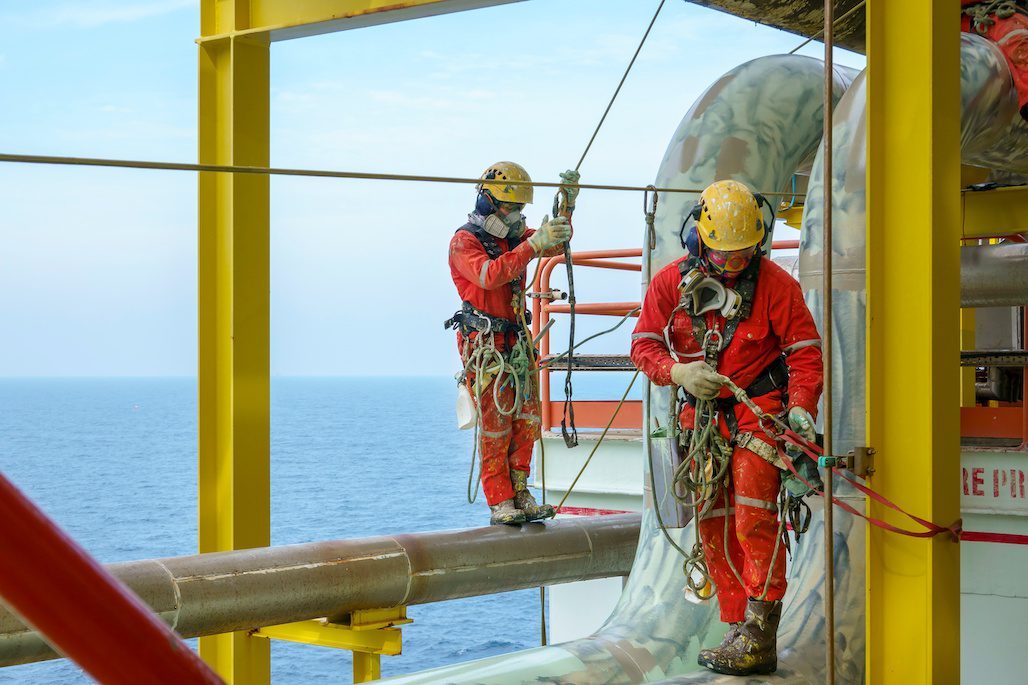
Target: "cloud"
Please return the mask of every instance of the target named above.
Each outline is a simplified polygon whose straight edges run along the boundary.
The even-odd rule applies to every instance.
[[[115,2],[111,0],[84,0],[77,2],[69,2],[46,8],[38,8],[19,16],[7,16],[3,18],[38,27],[48,27],[56,25],[71,26],[75,28],[92,28],[115,23],[129,23],[186,9],[198,11],[199,0],[152,0],[148,2]]]

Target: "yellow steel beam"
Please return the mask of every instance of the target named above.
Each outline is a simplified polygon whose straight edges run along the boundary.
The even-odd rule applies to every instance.
[[[962,210],[961,237],[966,239],[992,237],[1028,232],[1028,186],[1015,186],[983,191],[963,191],[962,196]]]
[[[361,683],[374,681],[381,678],[381,670],[380,666],[381,658],[379,654],[371,654],[360,652],[353,652],[353,683]]]
[[[956,368],[960,348],[959,301],[960,175],[959,128],[959,3],[934,0],[867,0],[868,99],[867,166],[867,296],[868,300],[867,433],[870,446],[878,450],[872,487],[916,515],[948,525],[959,517],[959,379]],[[945,535],[928,540],[905,537],[869,526],[867,548],[867,683],[876,684],[958,683],[960,644],[959,546]],[[897,523],[908,523],[874,502],[868,502],[871,515]]]
[[[261,34],[272,42],[357,28],[517,2],[522,0],[252,0],[242,3],[237,0],[226,0],[222,2],[204,2],[201,19],[201,42],[233,35]],[[244,7],[235,9],[240,4]]]
[[[400,629],[391,627],[371,630],[359,630],[321,620],[310,620],[261,628],[252,634],[256,637],[262,637],[381,655],[397,655],[401,653],[402,642]]]
[[[199,269],[199,552],[209,552],[267,546],[270,542],[269,425],[269,183],[267,175],[200,172],[199,177]],[[267,42],[246,37],[206,42],[199,47],[199,161],[203,163],[265,166],[269,164],[269,47]],[[239,633],[200,638],[200,654],[230,683],[257,685],[270,682],[268,642]],[[233,3],[243,10],[247,1],[202,0],[202,12],[229,11]]]

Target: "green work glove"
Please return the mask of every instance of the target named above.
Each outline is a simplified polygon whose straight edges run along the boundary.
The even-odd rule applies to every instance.
[[[811,494],[816,490],[823,490],[823,483],[816,462],[804,453],[796,454],[790,447],[789,456],[796,470],[815,489],[811,488],[790,471],[782,473],[782,483],[791,498],[801,498]]]
[[[798,406],[793,406],[788,413],[788,422],[791,429],[811,443],[816,441],[815,423],[813,418],[808,411]]]
[[[716,397],[727,379],[723,375],[719,374],[704,361],[695,361],[687,363],[675,363],[671,369],[671,379],[673,383],[682,387],[690,394],[700,399],[708,400]]]
[[[572,168],[560,174],[562,182],[561,188],[566,194],[568,207],[574,207],[576,199],[580,189],[577,186],[580,179],[580,173]]]
[[[571,237],[571,228],[565,217],[557,217],[551,220],[544,216],[542,224],[527,241],[538,254],[565,242]]]

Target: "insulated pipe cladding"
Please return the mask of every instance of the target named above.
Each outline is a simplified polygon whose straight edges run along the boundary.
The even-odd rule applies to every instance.
[[[639,514],[558,519],[545,523],[322,542],[112,564],[106,567],[186,639],[323,617],[336,617],[354,610],[406,606],[598,578],[629,575],[640,531]],[[39,635],[16,616],[0,605],[0,667],[60,657]],[[74,620],[74,607],[68,607],[68,620]]]
[[[1002,243],[990,245],[974,245],[961,247],[961,306],[966,308],[977,307],[1011,307],[1028,305],[1028,243]]]

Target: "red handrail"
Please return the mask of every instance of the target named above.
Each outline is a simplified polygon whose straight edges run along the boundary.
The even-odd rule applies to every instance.
[[[173,685],[224,684],[223,680],[130,590],[112,576],[44,514],[4,476],[0,473],[0,516],[4,529],[0,537],[0,598],[24,620],[41,633],[54,648],[77,663],[96,680],[107,685],[134,685],[148,683]]]

